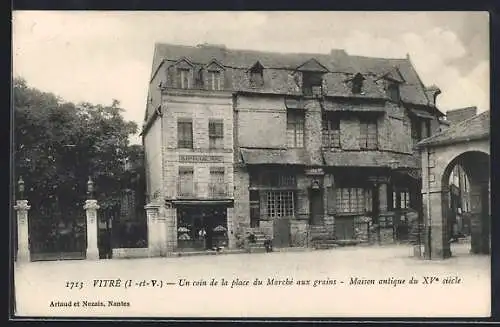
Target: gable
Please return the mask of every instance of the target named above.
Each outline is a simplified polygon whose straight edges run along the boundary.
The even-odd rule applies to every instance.
[[[192,69],[194,65],[186,58],[182,58],[174,64],[175,67],[179,69]]]
[[[212,59],[206,66],[207,71],[208,70],[217,71],[225,70],[224,69],[223,65],[219,63],[216,59]]]
[[[304,63],[298,67],[297,68],[298,71],[321,72],[325,73],[329,70],[315,59],[313,58]]]
[[[258,61],[250,67],[248,71],[255,72],[259,72],[263,70],[264,68],[262,64],[261,65],[260,61]]]

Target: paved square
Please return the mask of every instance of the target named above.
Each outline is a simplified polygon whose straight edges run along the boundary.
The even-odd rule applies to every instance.
[[[38,262],[17,266],[15,272],[16,304],[20,315],[80,316],[211,317],[343,317],[401,317],[408,316],[431,317],[490,316],[490,257],[468,255],[466,244],[453,245],[454,257],[444,261],[425,261],[410,257],[412,251],[409,246],[351,247],[301,252],[282,252],[189,257],[82,261]],[[95,287],[94,279],[115,279],[120,278],[120,287]],[[72,307],[56,306],[57,303],[71,303]],[[74,282],[74,289],[66,288],[66,282]],[[262,280],[262,285],[254,286],[255,279]],[[212,279],[218,282],[216,286],[209,285]],[[228,282],[227,286],[221,285],[223,279]],[[418,283],[409,284],[411,278]],[[132,287],[126,286],[130,279]],[[96,286],[105,282],[96,281]]]

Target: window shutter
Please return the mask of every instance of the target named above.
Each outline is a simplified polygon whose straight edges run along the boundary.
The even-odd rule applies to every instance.
[[[334,215],[336,212],[336,190],[334,186],[329,186],[326,188],[327,192],[327,214],[332,215]]]
[[[260,206],[259,208],[260,212],[260,219],[266,219],[268,218],[267,211],[268,204],[267,201],[267,192],[261,191],[259,192]]]

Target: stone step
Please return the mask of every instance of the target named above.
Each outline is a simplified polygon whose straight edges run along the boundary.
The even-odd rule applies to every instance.
[[[338,247],[338,245],[336,244],[318,244],[313,247],[318,250],[331,249]]]
[[[338,240],[332,239],[323,239],[321,240],[312,240],[312,243],[315,244],[338,244]]]
[[[248,252],[251,253],[262,253],[266,252],[266,249],[263,247],[249,247]]]

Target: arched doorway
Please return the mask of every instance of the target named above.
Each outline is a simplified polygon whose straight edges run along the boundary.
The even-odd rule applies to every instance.
[[[490,219],[491,214],[490,191],[490,173],[489,166],[490,158],[488,154],[480,151],[467,151],[454,158],[445,168],[441,178],[441,191],[443,218],[443,238],[447,242],[450,249],[450,255],[452,255],[450,244],[456,241],[458,235],[470,235],[470,252],[474,254],[489,254],[491,250]]]
[[[416,145],[421,157],[422,181],[422,206],[424,215],[425,235],[425,247],[424,256],[428,259],[443,259],[451,256],[450,241],[453,231],[453,226],[456,222],[456,217],[452,217],[458,212],[457,200],[450,187],[450,176],[455,168],[459,166],[461,171],[467,176],[469,205],[467,209],[470,220],[471,253],[490,253],[490,131],[490,125],[489,112],[486,111],[465,121],[455,124],[441,132],[421,141]]]
[[[426,231],[425,251],[424,255],[428,259],[443,259],[451,256],[454,226],[457,221],[456,213],[458,212],[450,182],[450,176],[458,165],[465,174],[468,185],[468,192],[467,197],[469,201],[466,214],[469,223],[470,241],[470,254],[490,254],[490,166],[489,143],[482,141],[450,145],[442,147],[427,148],[422,154],[422,169],[423,177],[422,192]]]

